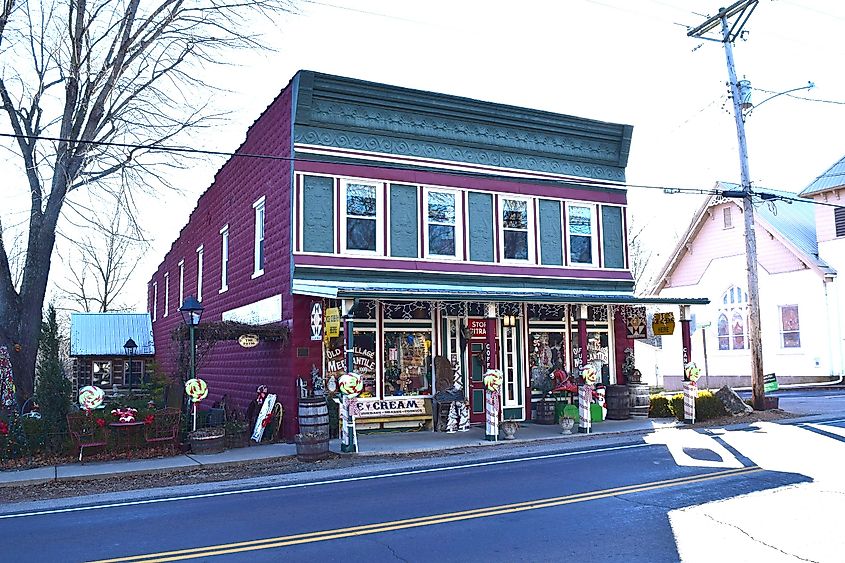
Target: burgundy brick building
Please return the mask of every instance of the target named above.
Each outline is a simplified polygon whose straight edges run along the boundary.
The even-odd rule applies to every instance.
[[[328,379],[342,373],[345,335],[350,333],[356,369],[365,376],[362,426],[399,426],[417,422],[431,411],[431,397],[452,374],[434,374],[437,356],[445,357],[463,380],[475,421],[481,418],[480,381],[484,365],[493,364],[504,371],[503,408],[505,418],[521,420],[532,417],[531,369],[559,365],[570,372],[589,362],[597,366],[605,384],[624,383],[632,343],[627,330],[643,303],[658,302],[682,307],[702,300],[634,298],[627,250],[625,173],[632,127],[310,72],[300,71],[248,131],[244,143],[220,171],[150,280],[148,300],[159,361],[168,372],[175,373],[177,347],[170,336],[182,321],[178,309],[185,297],[194,295],[204,304],[203,323],[232,319],[255,324],[284,323],[291,329],[288,344],[261,341],[255,348],[241,348],[237,342],[220,342],[197,371],[209,384],[211,402],[224,394],[244,408],[259,384],[266,384],[285,406],[284,435],[296,433],[296,380],[316,368]],[[335,338],[312,339],[312,307],[316,302],[323,311],[337,306],[344,314],[343,333]],[[680,321],[689,347],[687,319]]]

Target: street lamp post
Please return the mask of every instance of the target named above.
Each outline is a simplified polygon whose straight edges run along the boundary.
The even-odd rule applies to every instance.
[[[124,349],[129,359],[128,362],[128,370],[125,371],[128,372],[129,384],[129,391],[131,392],[133,383],[132,378],[133,358],[136,351],[137,345],[134,340],[130,337],[124,345]],[[124,380],[126,377],[126,372],[124,375]]]
[[[199,324],[203,310],[203,307],[194,296],[189,296],[183,303],[179,310],[185,323],[189,327],[190,343],[190,379],[196,378],[196,357],[195,334],[195,327]]]

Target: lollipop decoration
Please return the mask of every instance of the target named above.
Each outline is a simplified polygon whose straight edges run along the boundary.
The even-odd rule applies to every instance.
[[[196,431],[197,407],[197,403],[207,397],[208,393],[208,388],[206,382],[199,378],[193,378],[186,381],[185,386],[185,392],[191,400],[193,405],[193,430]]]
[[[498,392],[501,388],[503,380],[503,375],[501,371],[496,369],[490,369],[484,374],[483,381],[484,385],[487,390],[493,392]]]
[[[685,367],[685,372],[686,378],[690,381],[694,383],[699,379],[700,375],[700,369],[693,361],[687,363]]]
[[[80,389],[78,400],[80,407],[85,410],[90,412],[90,411],[99,407],[103,402],[105,395],[103,390],[96,386],[90,385],[92,386],[86,386]]]
[[[342,394],[351,397],[355,397],[363,391],[363,380],[361,376],[354,372],[349,372],[340,377],[339,382],[339,388]]]
[[[588,365],[583,367],[581,371],[581,376],[588,385],[595,385],[598,381],[598,374],[594,366]]]

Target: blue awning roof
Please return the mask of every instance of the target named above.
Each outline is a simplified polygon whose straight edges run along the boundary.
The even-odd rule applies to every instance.
[[[294,280],[292,290],[294,294],[336,299],[351,298],[471,301],[549,303],[593,303],[642,305],[647,304],[701,305],[709,303],[709,298],[638,297],[630,293],[622,292],[587,290],[566,290],[555,288],[539,288],[487,286],[480,284],[471,287],[443,284],[419,284],[379,282],[348,282],[309,280]]]
[[[149,313],[71,313],[70,356],[126,356],[124,345],[131,337],[137,345],[135,356],[153,356],[155,351],[153,341],[151,320]]]

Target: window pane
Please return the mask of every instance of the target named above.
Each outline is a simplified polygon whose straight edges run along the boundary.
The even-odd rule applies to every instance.
[[[376,340],[374,331],[358,330],[353,330],[353,363],[355,371],[362,377],[363,383],[363,388],[362,397],[371,397],[376,395]]]
[[[574,263],[592,263],[592,245],[590,237],[580,236],[572,236],[570,239],[570,260]]]
[[[744,349],[744,320],[739,312],[735,312],[732,318],[733,349]]]
[[[395,396],[429,394],[431,389],[431,336],[429,331],[384,331],[384,353],[386,360],[386,367],[384,377],[384,396]]]
[[[796,332],[783,333],[783,344],[784,348],[800,348],[800,333]]]
[[[527,201],[507,200],[503,201],[503,227],[507,229],[527,229],[528,225],[527,218]]]
[[[455,228],[450,226],[442,225],[429,225],[429,253],[434,255],[455,256]]]
[[[375,186],[356,184],[347,184],[347,215],[374,217],[376,216],[376,190]]]
[[[428,198],[428,217],[430,222],[455,224],[455,195],[450,193],[434,192],[430,192]]]
[[[111,386],[112,382],[112,367],[111,362],[107,361],[104,362],[96,361],[92,363],[92,384],[101,387]]]
[[[592,215],[590,207],[569,206],[569,229],[570,235],[580,235],[591,236],[592,233],[591,224]]]
[[[506,231],[504,233],[504,258],[510,260],[528,260],[528,254],[527,231]]]
[[[355,250],[365,250],[376,251],[376,221],[369,219],[359,219],[351,218],[347,220],[347,248]]]
[[[257,270],[264,270],[264,242],[263,238],[258,241],[257,250]]]
[[[786,306],[781,308],[782,324],[782,331],[795,331],[799,330],[798,306]]]

